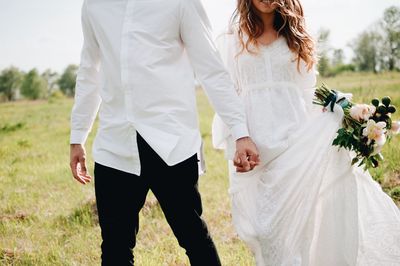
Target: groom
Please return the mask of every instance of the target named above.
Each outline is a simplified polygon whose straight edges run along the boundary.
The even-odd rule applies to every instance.
[[[133,265],[133,249],[136,243],[136,235],[139,229],[139,214],[150,188],[158,200],[167,220],[180,244],[185,250],[192,265],[221,265],[218,255],[205,223],[201,218],[202,210],[201,198],[198,189],[198,152],[201,146],[201,136],[199,132],[194,84],[194,72],[206,91],[214,108],[230,129],[237,146],[235,164],[239,172],[251,171],[258,162],[258,151],[249,137],[243,108],[228,74],[224,68],[211,38],[209,21],[199,0],[84,0],[82,12],[82,21],[84,40],[77,80],[74,105],[71,117],[71,169],[76,180],[84,185],[92,179],[86,169],[84,145],[98,111],[100,122],[93,149],[95,164],[95,192],[102,237],[102,265]]]

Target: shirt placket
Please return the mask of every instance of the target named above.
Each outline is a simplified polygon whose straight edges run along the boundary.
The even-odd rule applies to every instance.
[[[132,99],[133,93],[131,83],[132,74],[130,70],[129,72],[130,67],[129,52],[130,47],[131,39],[129,35],[129,29],[131,29],[133,25],[132,16],[133,18],[134,5],[134,1],[128,0],[127,2],[122,31],[121,50],[120,54],[121,66],[121,78],[125,102],[125,113],[126,119],[133,124],[132,109],[133,104]]]
[[[122,33],[120,58],[121,64],[121,79],[122,87],[124,95],[125,111],[125,117],[130,126],[129,127],[129,135],[131,136],[131,140],[133,144],[131,147],[133,147],[132,153],[133,157],[139,158],[139,156],[136,138],[136,130],[134,124],[135,123],[134,110],[133,111],[134,104],[133,100],[134,94],[134,90],[132,81],[134,73],[131,70],[131,56],[130,49],[132,49],[132,37],[130,31],[132,29],[134,21],[133,21],[135,6],[135,0],[127,0],[126,9],[123,24]],[[140,164],[139,160],[134,160],[137,161],[137,172],[136,174],[140,175]]]

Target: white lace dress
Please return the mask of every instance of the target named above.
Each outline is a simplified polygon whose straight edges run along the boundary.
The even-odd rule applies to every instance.
[[[340,108],[335,108],[335,112],[322,113],[320,108],[313,108],[311,103],[313,88],[316,79],[314,71],[307,72],[304,65],[300,65],[301,75],[297,70],[297,65],[283,37],[268,46],[261,47],[257,55],[246,53],[236,56],[238,52],[236,39],[233,34],[218,38],[221,54],[237,85],[237,90],[245,104],[250,134],[260,150],[262,164],[252,172],[243,174],[236,173],[230,161],[229,166],[233,221],[239,236],[248,244],[254,254],[258,266],[270,265],[274,266],[289,265],[340,266],[351,265],[370,266],[387,265],[400,265],[400,213],[397,207],[368,173],[359,168],[350,166],[351,159],[349,152],[330,146],[341,123],[343,115]],[[217,115],[213,124],[213,141],[216,148],[225,148],[228,159],[233,158],[234,147],[231,135]]]

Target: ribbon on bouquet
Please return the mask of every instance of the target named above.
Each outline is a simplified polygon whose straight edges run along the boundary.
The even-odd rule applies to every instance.
[[[329,106],[332,113],[333,111],[334,113],[334,108],[336,104],[340,105],[342,108],[343,109],[349,107],[350,103],[350,101],[353,95],[350,93],[343,93],[339,91],[332,90],[332,91],[326,99],[324,105],[325,108]]]

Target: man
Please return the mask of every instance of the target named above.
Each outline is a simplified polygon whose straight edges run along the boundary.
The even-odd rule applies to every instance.
[[[102,232],[102,265],[134,265],[132,250],[136,243],[136,237],[139,227],[139,215],[149,189],[153,191],[180,245],[185,249],[192,265],[220,265],[218,255],[205,223],[201,218],[202,210],[201,198],[197,188],[198,174],[197,154],[201,145],[201,138],[198,127],[193,71],[206,91],[216,111],[227,125],[236,141],[237,151],[235,161],[238,172],[250,171],[258,162],[258,151],[248,136],[244,112],[228,73],[224,69],[211,39],[209,22],[199,0],[84,0],[82,12],[84,41],[71,120],[71,168],[75,179],[84,184],[92,180],[86,169],[84,145],[98,111],[100,122],[93,149],[95,164],[95,191],[100,225]]]

